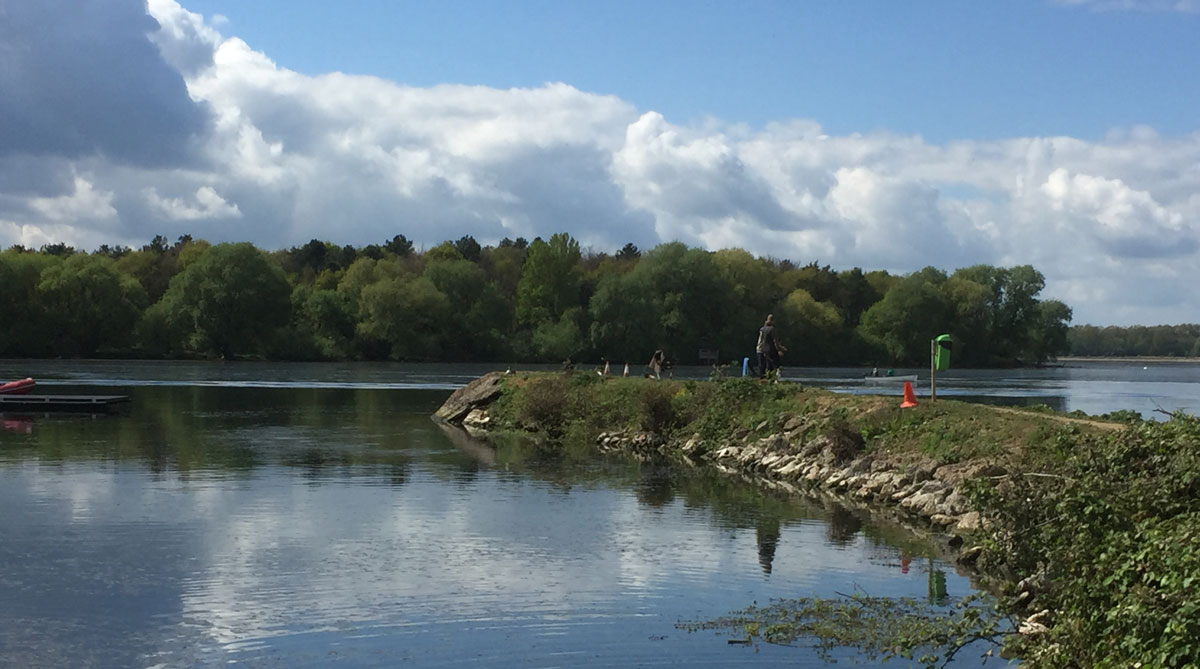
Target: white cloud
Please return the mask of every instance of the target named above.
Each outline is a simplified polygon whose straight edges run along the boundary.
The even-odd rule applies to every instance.
[[[1194,320],[1200,304],[1190,287],[1200,280],[1195,222],[1200,216],[1200,134],[1164,138],[1146,126],[1115,130],[1099,142],[1059,136],[931,144],[918,137],[885,132],[831,136],[814,120],[781,120],[756,129],[712,119],[686,127],[612,96],[589,93],[563,83],[509,90],[450,84],[418,89],[373,77],[336,73],[313,77],[290,71],[171,0],[148,3],[159,29],[115,30],[95,48],[125,55],[158,46],[158,61],[140,66],[150,80],[186,82],[146,90],[160,108],[200,113],[203,123],[179,123],[164,154],[143,148],[144,161],[107,150],[129,133],[120,124],[78,124],[71,148],[52,141],[0,148],[0,246],[43,238],[93,249],[99,243],[141,245],[156,234],[190,234],[213,241],[246,240],[273,249],[321,238],[344,244],[378,243],[400,232],[426,246],[470,233],[485,244],[507,236],[541,237],[565,230],[596,249],[615,249],[630,241],[643,248],[674,239],[712,249],[735,246],[772,257],[905,272],[930,264],[947,269],[980,262],[1035,265],[1048,276],[1047,295],[1068,300],[1081,322],[1174,322]],[[109,23],[95,12],[77,12],[60,19],[103,30]],[[38,98],[36,64],[20,64],[30,76],[18,79],[26,98]],[[118,92],[113,77],[99,76],[94,93],[101,98]],[[31,35],[50,17],[26,10]],[[104,0],[128,14],[139,0]]]
[[[113,192],[97,192],[92,183],[81,177],[77,176],[74,181],[74,193],[56,197],[34,197],[29,202],[29,206],[45,220],[57,223],[93,222],[115,218],[119,214],[113,206]]]
[[[1112,257],[1156,257],[1193,254],[1197,248],[1196,233],[1183,223],[1183,214],[1163,207],[1145,191],[1131,189],[1120,180],[1080,174],[1072,175],[1064,168],[1057,168],[1040,188],[1049,198],[1051,209],[1075,221],[1079,233],[1096,238]]]
[[[236,204],[227,203],[211,186],[201,186],[194,194],[193,202],[188,202],[180,198],[163,198],[152,188],[145,189],[145,196],[150,205],[169,221],[194,221],[217,218],[241,218],[241,213]]]

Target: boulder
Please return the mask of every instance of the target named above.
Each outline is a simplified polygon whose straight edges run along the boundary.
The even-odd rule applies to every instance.
[[[469,411],[466,416],[461,420],[464,427],[473,428],[486,431],[491,421],[490,417],[484,409],[476,408]]]
[[[501,392],[504,376],[504,372],[491,372],[469,383],[465,386],[455,391],[435,413],[436,417],[451,423],[461,423],[466,416],[474,409],[485,407],[496,399]]]
[[[804,426],[805,422],[803,418],[798,416],[792,416],[783,424],[783,431],[789,433],[798,430]]]
[[[981,516],[979,512],[975,511],[971,511],[964,514],[960,517],[955,529],[958,532],[968,533],[978,531],[981,527]]]
[[[958,562],[963,564],[970,565],[978,561],[979,557],[983,554],[984,550],[982,546],[973,546],[962,551],[957,558]]]

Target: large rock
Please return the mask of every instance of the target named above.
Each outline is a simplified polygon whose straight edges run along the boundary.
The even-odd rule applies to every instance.
[[[501,392],[503,379],[505,375],[503,372],[491,372],[471,382],[462,388],[455,391],[435,413],[436,417],[451,423],[460,423],[472,410],[485,407],[495,400]]]

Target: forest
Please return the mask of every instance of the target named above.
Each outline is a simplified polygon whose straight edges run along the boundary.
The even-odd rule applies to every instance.
[[[838,271],[816,262],[801,266],[784,259],[756,257],[740,248],[711,251],[666,242],[644,252],[631,243],[612,253],[583,250],[572,236],[562,232],[544,240],[507,239],[485,247],[468,235],[419,252],[404,235],[358,248],[320,241],[269,252],[248,243],[213,244],[184,234],[174,244],[160,235],[140,249],[103,246],[90,253],[54,243],[36,250],[15,246],[0,253],[0,357],[234,358],[284,360],[507,361],[644,364],[657,347],[679,364],[696,364],[702,351],[718,351],[722,364],[753,356],[757,333],[767,313],[775,314],[788,365],[927,365],[930,338],[946,332],[953,336],[955,366],[1007,366],[1039,363],[1069,352],[1071,308],[1057,300],[1039,299],[1045,277],[1031,266],[997,267],[982,264],[947,272],[931,266],[904,276],[856,268]]]
[[[1068,334],[1069,351],[1071,355],[1103,357],[1146,356],[1175,357],[1200,357],[1200,324],[1137,326],[1126,327],[1083,325],[1070,327]]]

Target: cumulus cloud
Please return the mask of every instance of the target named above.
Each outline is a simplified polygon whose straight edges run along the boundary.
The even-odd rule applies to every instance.
[[[82,178],[76,177],[74,184],[74,193],[57,197],[33,198],[30,202],[31,208],[46,220],[57,222],[93,221],[111,219],[117,216],[117,211],[112,205],[113,196],[112,192],[97,192],[91,183]]]
[[[114,161],[153,166],[176,164],[186,159],[188,141],[202,132],[207,119],[203,105],[190,99],[181,73],[167,64],[147,36],[159,27],[139,0],[95,0],[83,4],[69,0],[0,0],[0,91],[0,156],[10,157],[14,154],[50,155],[74,158],[99,153]]]
[[[1041,188],[1048,198],[1052,209],[1078,221],[1076,227],[1099,241],[1110,255],[1116,257],[1162,257],[1193,254],[1197,248],[1197,239],[1193,230],[1184,224],[1182,214],[1159,205],[1147,192],[1131,189],[1118,179],[1109,179],[1083,174],[1072,175],[1063,167],[1051,173]]]
[[[4,89],[20,92],[0,105],[0,246],[46,239],[94,249],[99,243],[140,245],[157,234],[250,241],[270,249],[301,244],[314,237],[357,246],[403,234],[426,246],[470,233],[483,243],[566,231],[600,251],[677,240],[712,249],[735,246],[772,257],[907,272],[929,264],[948,269],[976,263],[1033,264],[1048,276],[1047,294],[1075,306],[1078,321],[1119,322],[1193,321],[1200,304],[1189,288],[1200,278],[1196,221],[1200,214],[1200,134],[1164,138],[1145,126],[1115,130],[1099,142],[1059,136],[937,143],[887,132],[830,136],[815,120],[784,119],[756,129],[715,119],[684,126],[614,96],[589,93],[564,83],[510,90],[451,84],[420,88],[343,72],[311,77],[286,69],[236,36],[221,35],[220,24],[166,0],[130,0],[102,0],[74,13],[43,10],[66,2],[28,3],[0,0],[22,27],[3,27]],[[63,45],[67,34],[91,36],[57,55],[57,69],[92,83],[68,99],[46,63],[8,55],[15,47],[46,50],[38,38]],[[157,122],[134,134],[142,116],[121,114],[130,105],[152,109]],[[100,117],[81,120],[78,107],[94,101]],[[32,122],[34,107],[50,109],[49,120]]]
[[[193,221],[217,218],[240,218],[241,214],[236,204],[229,204],[212,187],[203,186],[196,190],[192,200],[188,201],[181,198],[163,198],[152,188],[145,191],[146,198],[150,205],[169,221]]]

